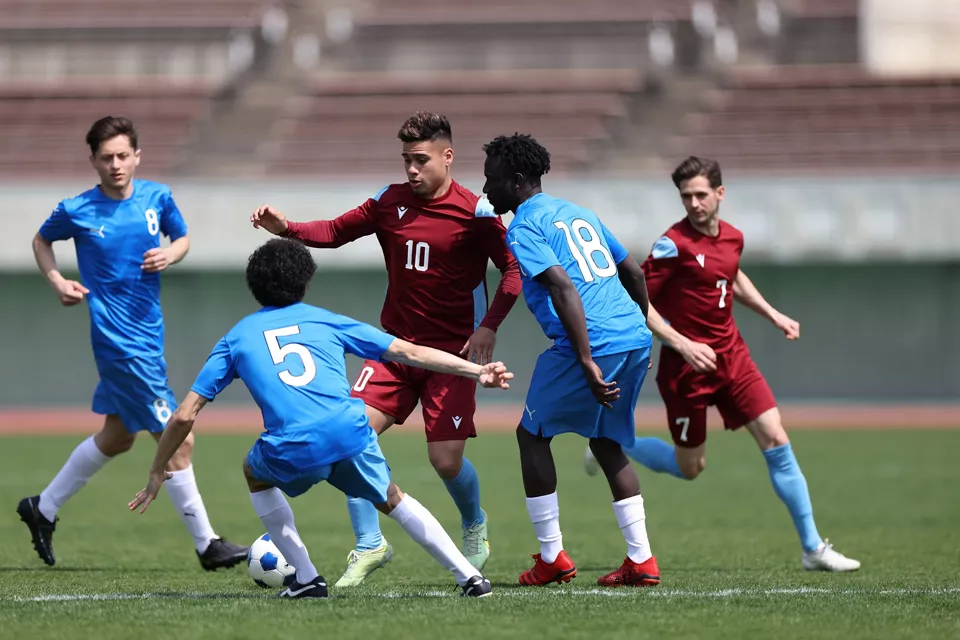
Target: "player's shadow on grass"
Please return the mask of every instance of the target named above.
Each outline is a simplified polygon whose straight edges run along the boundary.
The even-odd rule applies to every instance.
[[[4,566],[0,566],[0,573],[27,572],[48,572],[51,574],[66,572],[74,573],[99,572],[116,572],[121,570],[125,573],[150,573],[169,572],[169,569],[159,568],[127,568],[119,569],[116,567],[49,567],[45,566],[41,567],[33,566],[26,567]]]

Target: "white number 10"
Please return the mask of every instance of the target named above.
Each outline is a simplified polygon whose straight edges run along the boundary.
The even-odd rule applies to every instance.
[[[725,308],[726,304],[725,300],[727,293],[727,287],[728,281],[725,279],[721,279],[717,281],[716,288],[721,288],[721,294],[719,302],[719,308]]]
[[[315,378],[317,371],[316,365],[312,355],[304,345],[296,343],[289,343],[281,347],[277,338],[300,334],[300,327],[295,325],[277,329],[264,331],[264,336],[274,364],[283,364],[286,358],[291,355],[299,357],[302,362],[304,372],[299,375],[292,375],[288,368],[280,371],[278,375],[281,381],[290,386],[299,387],[307,385]]]

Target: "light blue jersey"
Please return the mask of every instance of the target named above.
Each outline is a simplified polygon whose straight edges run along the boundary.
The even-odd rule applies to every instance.
[[[74,240],[81,279],[90,292],[87,298],[91,320],[91,335],[94,353],[98,363],[147,356],[163,357],[164,327],[160,301],[160,274],[142,272],[143,253],[159,246],[161,233],[174,241],[187,234],[187,228],[167,186],[143,180],[134,180],[132,196],[124,200],[112,200],[97,187],[61,202],[38,231],[46,241]]]
[[[357,456],[376,443],[376,435],[367,420],[362,400],[350,397],[350,385],[346,377],[345,352],[378,362],[395,338],[366,324],[303,303],[285,307],[267,307],[244,318],[220,340],[210,355],[192,388],[200,396],[212,400],[237,377],[243,381],[262,412],[265,431],[258,442],[257,459],[267,461],[271,481],[281,486],[301,478],[310,471]]]
[[[617,277],[617,265],[628,257],[628,253],[593,212],[566,201],[542,193],[534,196],[519,206],[507,232],[508,247],[519,262],[526,303],[547,336],[555,341],[555,347],[562,353],[573,354],[573,348],[554,308],[548,290],[534,278],[553,266],[561,266],[567,273],[580,295],[584,308],[592,355],[596,357],[651,347],[652,337],[638,305],[631,299]]]

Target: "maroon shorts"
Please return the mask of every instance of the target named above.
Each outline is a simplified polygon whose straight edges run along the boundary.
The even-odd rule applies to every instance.
[[[670,431],[676,446],[690,448],[699,446],[706,441],[706,412],[708,406],[715,404],[723,420],[725,429],[734,430],[754,420],[765,412],[777,406],[773,393],[752,359],[745,343],[740,341],[731,350],[717,354],[717,372],[705,374],[695,372],[678,353],[667,347],[661,350],[657,379],[658,387],[666,408]]]
[[[450,374],[442,374],[391,362],[381,363],[367,360],[364,364],[352,389],[351,395],[362,400],[367,405],[395,418],[398,424],[402,424],[411,414],[419,402],[422,407],[427,442],[461,440],[476,436],[474,417],[476,406],[476,383],[470,379]]]

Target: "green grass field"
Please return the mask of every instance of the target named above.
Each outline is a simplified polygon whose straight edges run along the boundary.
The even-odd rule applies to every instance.
[[[525,510],[513,435],[491,433],[471,442],[468,450],[481,475],[484,505],[490,517],[492,556],[486,572],[494,583],[495,595],[482,601],[460,600],[452,580],[390,520],[382,518],[385,533],[395,548],[395,560],[357,592],[337,593],[327,601],[277,601],[250,581],[244,567],[208,575],[199,568],[190,540],[166,498],[141,517],[126,512],[125,504],[143,484],[153,445],[144,436],[133,452],[111,463],[63,510],[55,539],[58,565],[50,570],[40,563],[14,510],[19,498],[40,492],[80,437],[3,437],[0,448],[0,636],[7,638],[220,638],[377,637],[402,638],[482,636],[503,638],[620,636],[670,638],[960,638],[960,464],[960,431],[840,431],[794,433],[795,449],[809,481],[821,534],[834,540],[841,551],[863,561],[863,570],[853,575],[810,574],[801,569],[799,548],[786,512],[771,490],[763,461],[746,434],[711,434],[707,472],[693,484],[641,471],[651,541],[662,571],[663,583],[656,589],[599,591],[595,578],[620,564],[625,552],[603,479],[585,477],[581,467],[582,440],[559,437],[554,446],[560,477],[561,521],[566,549],[578,564],[579,576],[568,585],[537,590],[514,586],[538,546]],[[200,431],[196,455],[197,476],[216,530],[229,539],[248,543],[262,533],[242,481],[240,461],[253,440],[248,436],[206,436]],[[333,582],[340,574],[353,539],[341,494],[323,484],[292,503],[302,535],[320,572]],[[392,433],[381,440],[399,485],[426,505],[459,541],[459,521],[453,504],[427,462],[421,434]]]

